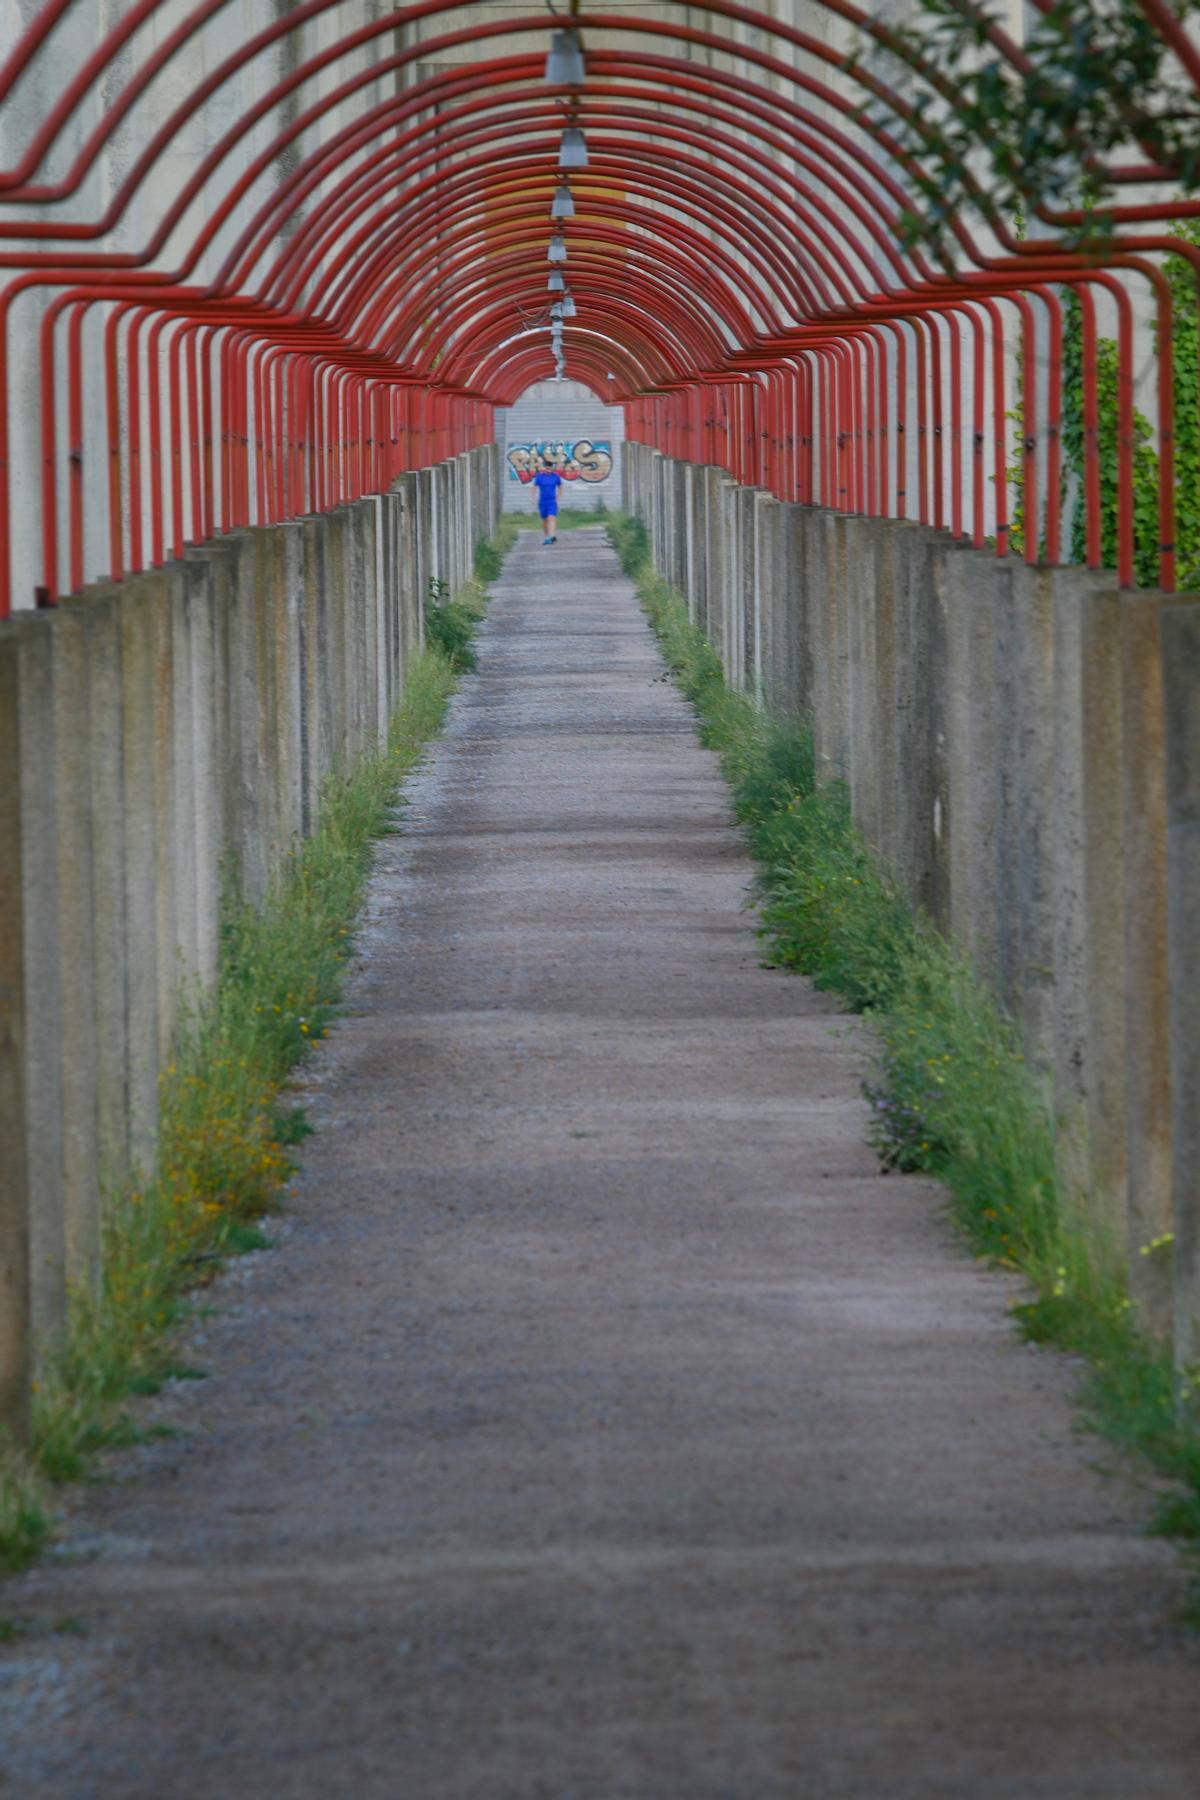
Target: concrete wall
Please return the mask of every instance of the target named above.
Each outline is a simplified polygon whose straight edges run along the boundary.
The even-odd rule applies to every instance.
[[[227,870],[251,899],[261,899],[294,842],[316,829],[324,780],[384,743],[412,652],[422,643],[422,601],[432,577],[458,588],[470,573],[475,543],[495,527],[498,453],[493,445],[398,480],[392,492],[286,525],[242,531],[189,553],[185,560],[119,584],[90,588],[54,611],[24,613],[0,629],[0,752],[8,778],[0,786],[0,1404],[20,1423],[31,1352],[60,1338],[69,1286],[96,1286],[105,1199],[154,1158],[159,1070],[170,1055],[185,987],[212,985],[217,969],[220,890]]]
[[[929,528],[790,505],[735,485],[723,471],[674,462],[642,445],[626,444],[626,506],[647,522],[656,567],[679,588],[735,680],[777,708],[811,718],[820,777],[846,780],[857,825],[914,901],[963,952],[1015,1021],[1029,1062],[1045,1081],[1057,1116],[1059,1173],[1070,1204],[1126,1262],[1142,1319],[1157,1332],[1173,1330],[1181,1362],[1200,1356],[1200,602],[1116,588],[1110,576],[1073,569],[1038,569],[963,547]],[[1174,1242],[1145,1256],[1142,1248],[1167,1236]]]

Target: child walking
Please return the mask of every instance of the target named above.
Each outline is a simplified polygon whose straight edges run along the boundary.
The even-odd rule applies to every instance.
[[[558,505],[558,490],[562,484],[563,478],[557,470],[542,470],[535,475],[534,480],[538,495],[538,507],[544,533],[543,545],[556,543],[556,529]]]

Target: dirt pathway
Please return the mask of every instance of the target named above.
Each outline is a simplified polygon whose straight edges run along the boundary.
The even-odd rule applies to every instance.
[[[718,780],[599,531],[545,549],[527,536],[509,560],[483,640],[483,671],[456,700],[448,733],[415,786],[407,833],[384,845],[349,1016],[322,1051],[308,1087],[318,1123],[274,1253],[247,1259],[223,1281],[195,1355],[211,1374],[154,1404],[182,1435],[117,1459],[114,1480],[79,1505],[64,1555],[1,1591],[0,1611],[39,1622],[0,1654],[0,1791],[25,1796],[379,1797],[383,1800],[787,1800],[1195,1797],[1200,1790],[1200,1659],[1168,1626],[1180,1574],[1172,1552],[1137,1535],[1145,1503],[1090,1470],[1098,1447],[1073,1431],[1067,1365],[1021,1346],[1006,1322],[1006,1288],[953,1247],[929,1183],[878,1176],[864,1143],[855,1028],[800,981],[762,970],[741,901],[749,872]]]

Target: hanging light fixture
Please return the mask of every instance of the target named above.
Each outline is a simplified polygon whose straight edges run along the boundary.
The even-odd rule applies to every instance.
[[[548,276],[547,283],[547,289],[551,292],[560,292],[564,291],[565,283],[562,273],[556,270],[551,272]]]
[[[563,132],[560,149],[559,164],[560,169],[586,168],[588,164],[588,153],[584,131],[576,127],[568,127]]]
[[[556,219],[569,219],[575,216],[575,206],[569,186],[565,183],[561,183],[556,187],[551,206],[551,218]]]
[[[582,42],[578,31],[568,29],[555,32],[552,37],[545,67],[545,79],[550,85],[581,86],[585,79],[585,64]]]
[[[557,321],[563,319],[565,310],[564,303],[560,302],[554,302],[550,308],[550,317],[552,321]]]
[[[561,233],[555,232],[550,239],[548,251],[548,260],[552,263],[564,263],[567,259],[567,251],[565,238]]]
[[[571,294],[565,293],[561,305],[561,313],[564,318],[572,318],[576,316],[576,304]]]

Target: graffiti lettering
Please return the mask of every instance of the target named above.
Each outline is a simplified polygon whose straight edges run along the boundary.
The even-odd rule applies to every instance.
[[[510,471],[510,478],[527,485],[540,470],[556,470],[568,481],[579,480],[590,483],[602,482],[611,475],[613,467],[611,447],[608,442],[595,443],[585,438],[572,443],[543,441],[508,446],[506,458]]]

